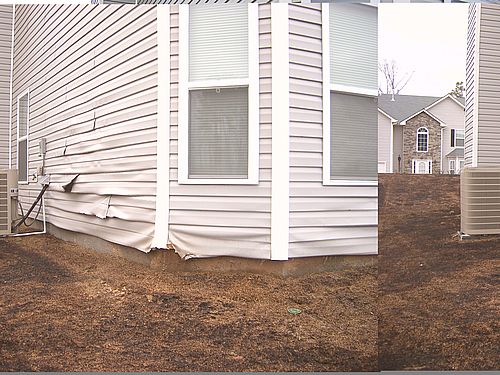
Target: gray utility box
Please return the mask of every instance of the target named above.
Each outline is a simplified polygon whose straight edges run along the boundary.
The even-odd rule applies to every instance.
[[[0,169],[0,235],[5,234],[12,234],[12,223],[17,217],[17,210],[18,180],[18,172],[14,169]]]

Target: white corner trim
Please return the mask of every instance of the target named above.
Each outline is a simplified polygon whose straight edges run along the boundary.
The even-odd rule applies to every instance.
[[[323,104],[323,111],[322,115],[323,127],[323,173],[323,184],[328,184],[330,180],[330,151],[330,89],[330,38],[329,31],[330,27],[329,22],[329,3],[321,3],[322,11],[322,46],[323,86],[322,98]]]
[[[443,174],[443,142],[444,128],[441,128],[440,135],[441,139],[440,137],[440,173]]]
[[[15,5],[12,5],[12,20],[11,51],[10,74],[10,86],[9,91],[10,89],[9,102],[9,138],[8,149],[9,154],[8,161],[9,169],[12,169],[12,117],[13,95],[13,72],[14,50],[14,44],[15,22]]]
[[[474,63],[474,86],[473,119],[473,133],[472,156],[472,167],[478,167],[478,142],[479,120],[479,85],[480,73],[479,69],[480,51],[480,35],[481,29],[480,25],[481,17],[481,3],[476,3],[472,5],[476,7],[476,21],[475,40]]]
[[[395,172],[393,170],[394,150],[394,126],[395,126],[391,121],[390,128],[390,154],[389,167],[390,173],[391,173]]]
[[[169,228],[169,174],[170,152],[169,148],[170,144],[170,37],[170,6],[156,6],[157,16],[158,71],[157,76],[157,151],[156,156],[157,160],[156,181],[156,211],[154,236],[152,241],[151,248],[167,249]]]
[[[178,127],[178,184],[239,185],[255,185],[259,183],[259,120],[259,31],[258,4],[248,4],[248,78],[236,79],[232,78],[189,82],[189,4],[180,4],[179,9],[179,82]],[[206,89],[216,87],[248,87],[248,167],[247,178],[189,178],[189,152],[188,148],[189,130],[189,89]]]
[[[287,260],[289,247],[289,125],[289,34],[288,3],[271,3],[272,80],[272,181],[271,204],[271,260]]]

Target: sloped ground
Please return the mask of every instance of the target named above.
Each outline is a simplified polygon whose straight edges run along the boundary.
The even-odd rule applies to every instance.
[[[263,371],[320,371],[377,370],[376,267],[360,268],[332,273],[323,273],[293,278],[253,274],[162,273],[111,255],[102,255],[47,235],[0,240],[0,371]],[[286,311],[290,306],[302,309],[301,315],[291,315]]]
[[[461,241],[456,235],[460,227],[459,176],[439,176],[379,175],[381,184],[379,222],[379,357],[381,369],[390,370],[496,370],[500,368],[500,236],[487,236]]]

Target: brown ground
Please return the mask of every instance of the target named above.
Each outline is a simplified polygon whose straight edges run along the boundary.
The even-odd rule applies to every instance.
[[[253,274],[162,273],[111,255],[103,255],[48,236],[33,236],[0,241],[0,371],[259,371],[320,371],[377,370],[376,267],[369,267],[290,278]],[[287,313],[287,307],[297,307],[304,310],[299,316]]]
[[[385,175],[380,177],[379,276],[379,358],[381,368],[387,370],[494,370],[500,368],[500,277],[500,236],[483,236],[461,241],[456,235],[460,227],[459,176],[429,176]]]

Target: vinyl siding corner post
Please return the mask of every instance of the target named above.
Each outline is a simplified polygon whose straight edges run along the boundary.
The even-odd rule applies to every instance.
[[[323,106],[322,118],[323,124],[323,184],[329,183],[330,179],[330,171],[331,167],[330,162],[330,111],[330,35],[329,31],[330,25],[329,14],[330,12],[328,3],[321,3],[322,23],[322,54],[323,88],[322,86]]]
[[[290,112],[289,103],[289,19],[288,15],[289,5],[285,3],[272,3],[271,8],[272,84],[272,177],[271,204],[271,260],[287,260],[289,247],[289,172],[290,164],[289,149],[290,135],[289,125]]]
[[[156,182],[156,211],[154,237],[151,246],[153,248],[166,248],[168,241],[169,209],[169,190],[170,122],[170,5],[156,5],[157,17],[157,40],[158,62],[157,85],[157,151],[156,155],[157,159]]]
[[[473,116],[473,135],[472,158],[472,167],[478,167],[478,149],[479,141],[478,143],[479,115],[479,99],[480,73],[479,69],[480,59],[480,52],[481,14],[481,3],[476,3],[471,5],[476,7],[476,30],[475,35],[474,68],[474,93]]]

